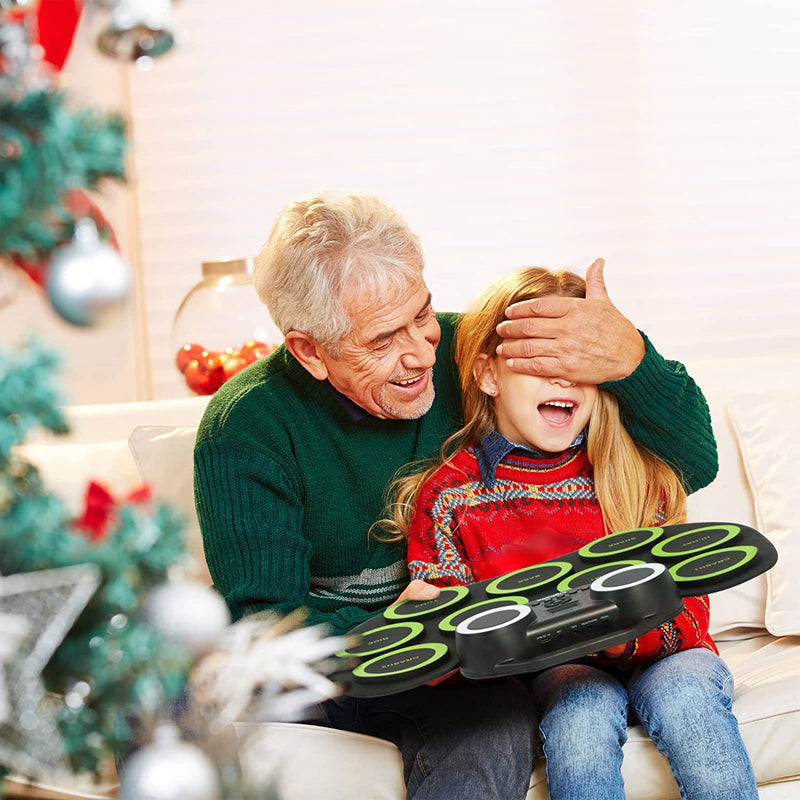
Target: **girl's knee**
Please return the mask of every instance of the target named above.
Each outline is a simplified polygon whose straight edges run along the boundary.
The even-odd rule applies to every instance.
[[[569,739],[575,742],[585,742],[590,748],[600,741],[623,741],[625,736],[627,713],[627,705],[616,693],[597,686],[588,686],[563,695],[558,702],[549,707],[542,715],[540,726],[543,736]]]
[[[682,651],[652,664],[634,674],[629,683],[628,690],[632,706],[642,720],[658,717],[664,720],[675,719],[679,725],[714,712],[717,708],[729,712],[732,703],[733,683],[730,672],[722,659],[710,651],[700,648],[696,650]]]

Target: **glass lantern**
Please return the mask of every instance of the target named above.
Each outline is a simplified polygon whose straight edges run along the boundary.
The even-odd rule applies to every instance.
[[[190,289],[177,310],[172,327],[171,341],[175,364],[188,393],[199,394],[212,394],[228,379],[255,361],[268,355],[283,341],[282,335],[270,317],[266,307],[259,299],[253,285],[252,262],[250,258],[227,258],[202,262],[202,279]]]

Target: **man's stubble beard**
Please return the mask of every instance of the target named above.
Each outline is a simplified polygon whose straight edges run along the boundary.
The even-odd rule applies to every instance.
[[[384,386],[381,392],[380,402],[380,406],[391,419],[410,420],[417,419],[423,416],[430,410],[435,398],[435,390],[431,374],[431,378],[428,389],[410,406],[406,405],[402,409],[395,406],[387,397],[388,391],[388,387]]]

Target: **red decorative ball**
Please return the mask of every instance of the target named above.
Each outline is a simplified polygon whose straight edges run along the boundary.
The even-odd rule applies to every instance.
[[[224,350],[218,353],[218,357],[223,365],[230,358],[235,355],[238,355],[238,351],[234,348],[229,347]]]
[[[210,395],[217,391],[225,380],[224,368],[217,354],[212,354],[204,351],[200,358],[190,361],[184,373],[186,382],[190,389],[199,395]]]
[[[193,343],[185,343],[178,351],[176,355],[175,362],[178,369],[184,374],[190,362],[194,360],[199,360],[206,351],[201,345]]]
[[[240,349],[241,356],[250,363],[258,358],[255,353],[269,347],[266,343],[256,340],[251,339],[243,344]]]
[[[230,357],[223,363],[223,369],[225,377],[225,380],[229,379],[249,365],[250,362],[240,355]]]
[[[276,348],[276,346],[268,344],[266,345],[254,348],[251,352],[251,357],[253,361],[259,360],[271,354]]]

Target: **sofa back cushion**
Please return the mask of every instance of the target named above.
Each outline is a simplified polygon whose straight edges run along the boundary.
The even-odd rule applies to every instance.
[[[127,438],[116,440],[78,443],[70,442],[59,443],[37,442],[23,444],[14,448],[14,454],[37,468],[48,491],[57,495],[63,502],[69,515],[74,518],[81,515],[85,507],[86,492],[90,481],[100,483],[120,500],[142,485],[142,480],[130,452]]]
[[[136,427],[129,437],[130,449],[142,480],[151,487],[156,498],[171,505],[183,514],[186,522],[185,533],[187,550],[191,558],[190,573],[194,579],[211,584],[204,556],[201,535],[195,511],[193,489],[193,450],[198,426],[173,426],[149,425]]]
[[[155,498],[173,505],[184,514],[186,521],[186,546],[191,557],[186,566],[187,576],[210,583],[202,552],[192,497],[192,448],[196,429],[210,397],[189,397],[171,400],[69,406],[63,409],[71,430],[65,435],[54,435],[44,430],[33,430],[24,444],[15,448],[15,454],[38,467],[47,488],[64,502],[70,517],[82,515],[88,483],[95,480],[121,500],[144,483],[151,485]],[[181,439],[186,445],[176,449],[172,440],[149,452],[145,444],[135,452],[130,442],[131,431],[157,424],[161,431],[191,428],[191,433]]]
[[[800,582],[797,578],[797,566],[800,562],[800,520],[793,505],[800,492],[800,469],[798,459],[800,451],[800,418],[795,411],[800,405],[800,387],[788,387],[781,391],[753,391],[736,396],[731,400],[730,412],[737,434],[749,484],[755,500],[756,527],[774,543],[779,553],[778,562],[766,575],[765,627],[775,636],[800,635]]]
[[[730,522],[756,527],[752,497],[743,465],[734,428],[728,413],[729,390],[712,382],[707,385],[701,383],[708,402],[719,455],[719,471],[714,481],[707,487],[689,496],[687,503],[688,520],[694,522]],[[722,641],[749,637],[765,631],[764,617],[766,597],[766,578],[762,575],[747,582],[710,596],[711,611],[710,632],[715,639]]]
[[[773,355],[686,363],[688,370],[702,388],[708,401],[720,457],[720,472],[712,484],[689,498],[689,518],[693,521],[731,521],[751,525],[768,537],[778,549],[778,562],[768,573],[711,596],[711,633],[720,641],[748,637],[760,632],[800,634],[800,584],[793,574],[793,565],[800,563],[800,527],[790,513],[788,502],[798,494],[798,461],[796,455],[800,446],[799,421],[794,411],[800,398],[800,354],[777,353]]]
[[[188,550],[204,566],[201,537],[194,510],[192,475],[192,453],[196,431],[196,426],[169,426],[153,425],[137,427],[130,436],[130,446],[143,480],[153,488],[157,497],[174,505],[189,519],[187,534]],[[709,400],[720,457],[720,472],[712,485],[689,497],[689,521],[737,522],[751,526],[755,525],[752,501],[733,429],[729,420],[725,403],[726,395],[713,395]],[[739,639],[763,633],[766,587],[764,575],[711,597],[711,633],[719,640]],[[210,580],[205,572],[201,577]]]

